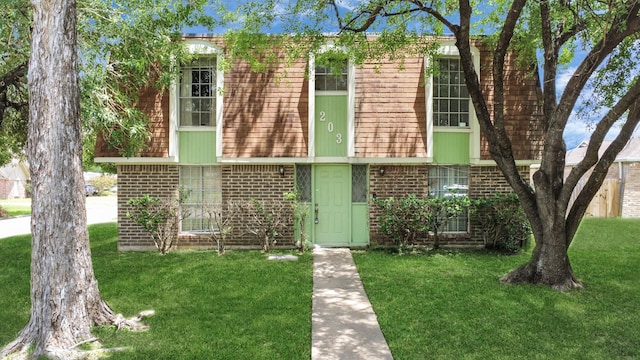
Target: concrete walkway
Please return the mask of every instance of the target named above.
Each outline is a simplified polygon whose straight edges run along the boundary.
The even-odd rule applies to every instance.
[[[117,222],[117,198],[114,194],[109,196],[96,196],[88,197],[86,202],[87,224],[92,224],[112,222]],[[31,234],[31,216],[22,216],[0,219],[0,239],[13,236]],[[25,205],[23,201],[20,205]]]
[[[338,249],[316,248],[313,252],[314,259],[313,280],[312,325],[312,360],[343,359],[392,359],[391,353],[383,335],[364,289],[349,249]]]

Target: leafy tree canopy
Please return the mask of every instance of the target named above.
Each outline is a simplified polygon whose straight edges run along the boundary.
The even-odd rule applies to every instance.
[[[85,163],[92,164],[95,137],[101,132],[109,146],[118,149],[123,156],[133,156],[141,150],[150,136],[146,116],[135,108],[139,89],[149,85],[149,78],[154,82],[152,86],[165,87],[177,73],[177,64],[188,55],[179,40],[183,28],[194,26],[213,27],[215,22],[212,16],[216,11],[203,0],[178,1],[168,0],[78,0],[78,44],[80,59],[81,110],[84,127]],[[22,156],[26,142],[28,111],[28,100],[26,78],[31,37],[30,31],[32,22],[31,7],[28,0],[4,0],[0,6],[0,16],[3,20],[0,24],[0,141],[3,145],[0,149],[0,164],[8,162],[12,156]]]

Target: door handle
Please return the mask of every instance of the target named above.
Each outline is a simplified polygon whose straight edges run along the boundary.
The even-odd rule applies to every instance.
[[[314,224],[318,224],[319,222],[318,214],[319,212],[318,203],[315,203],[315,207],[314,211],[315,215]]]

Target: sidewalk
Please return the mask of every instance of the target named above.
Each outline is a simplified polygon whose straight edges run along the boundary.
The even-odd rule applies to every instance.
[[[87,224],[91,224],[113,222],[117,222],[117,196],[98,196],[88,197],[86,204]],[[30,224],[31,220],[30,215],[0,219],[0,239],[12,236],[30,234],[31,230]]]
[[[341,359],[392,359],[391,353],[383,335],[364,289],[349,249],[338,249],[316,248],[313,252],[314,259],[313,280],[312,321],[312,360]]]

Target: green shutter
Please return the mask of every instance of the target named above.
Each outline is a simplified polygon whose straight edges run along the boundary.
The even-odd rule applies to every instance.
[[[217,162],[216,153],[216,131],[180,131],[179,136],[179,162],[182,164],[211,164]]]

